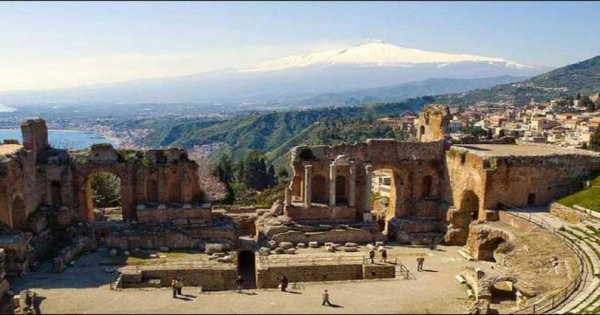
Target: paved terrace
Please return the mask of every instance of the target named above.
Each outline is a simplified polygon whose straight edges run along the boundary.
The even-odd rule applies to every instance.
[[[518,156],[545,156],[568,155],[584,155],[600,157],[600,153],[587,150],[560,147],[555,145],[537,144],[462,144],[458,145],[453,145],[452,148],[458,148],[465,149],[469,152],[484,157],[495,157]]]
[[[18,144],[0,144],[0,155],[5,155],[12,154],[16,152],[22,148],[22,145]]]

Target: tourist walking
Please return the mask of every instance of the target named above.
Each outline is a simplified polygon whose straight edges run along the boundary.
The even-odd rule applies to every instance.
[[[37,315],[41,315],[41,311],[40,306],[42,298],[38,297],[36,292],[34,292],[32,296],[32,304],[34,311],[35,314]]]
[[[285,292],[287,288],[289,282],[286,276],[284,275],[281,279],[280,281],[281,291]]]
[[[184,285],[184,284],[181,278],[178,278],[177,283],[177,294],[179,295],[183,295],[182,293],[182,289]]]
[[[419,271],[419,272],[423,270],[423,265],[425,258],[422,256],[421,256],[417,258],[417,271]]]
[[[325,289],[322,294],[322,305],[328,304],[326,305],[331,306],[332,306],[331,302],[329,300],[329,296],[328,291],[329,290]]]
[[[369,252],[369,257],[371,261],[371,264],[374,264],[375,251],[373,247]]]
[[[435,236],[432,236],[431,240],[430,249],[433,250],[435,249]]]
[[[380,260],[383,261],[385,264],[387,261],[387,251],[384,247],[381,252],[382,259]]]
[[[176,298],[178,290],[177,289],[177,281],[176,279],[172,279],[171,284],[172,291],[173,295],[173,298]]]
[[[241,275],[239,276],[238,277],[236,281],[237,289],[238,289],[238,293],[242,293],[243,286],[244,280],[242,276]]]

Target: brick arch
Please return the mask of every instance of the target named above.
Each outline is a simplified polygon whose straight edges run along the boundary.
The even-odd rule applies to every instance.
[[[470,253],[475,259],[495,262],[494,252],[501,243],[512,243],[515,238],[511,233],[502,229],[484,224],[473,224],[470,228],[466,246]]]
[[[99,173],[109,173],[115,175],[120,179],[121,188],[120,192],[123,220],[129,220],[134,218],[135,214],[135,203],[133,185],[131,178],[132,176],[121,167],[116,166],[110,167],[104,166],[87,168],[82,172],[78,174],[76,181],[76,189],[79,195],[78,199],[81,211],[80,215],[83,220],[93,221],[94,219],[93,211],[94,207],[92,198],[91,175]]]

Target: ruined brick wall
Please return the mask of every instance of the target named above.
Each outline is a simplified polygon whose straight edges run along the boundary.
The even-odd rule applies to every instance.
[[[450,120],[451,116],[448,106],[437,104],[429,104],[422,108],[419,114],[417,129],[417,139],[421,142],[426,142],[443,140]]]
[[[337,207],[329,208],[314,206],[307,208],[295,206],[288,206],[286,209],[286,214],[291,218],[301,221],[311,221],[330,220],[334,221],[343,220],[355,220],[356,216],[356,208],[344,207]]]
[[[312,165],[312,201],[328,205],[330,165],[333,161],[342,157],[353,162],[355,167],[355,204],[358,211],[357,217],[360,218],[362,213],[369,211],[367,201],[370,195],[371,186],[367,187],[368,180],[365,166],[372,165],[372,171],[383,169],[392,171],[394,179],[394,191],[391,200],[393,212],[387,217],[411,215],[411,205],[425,198],[440,196],[443,179],[443,163],[444,141],[426,143],[410,142],[402,142],[393,140],[371,139],[364,142],[351,145],[317,146],[299,146],[292,149],[291,154],[291,167],[293,171],[293,176],[290,187],[294,200],[301,200],[304,193],[305,165]],[[346,167],[339,167],[336,175],[344,176],[347,183],[350,178]]]
[[[582,188],[583,182],[593,172],[600,169],[600,161],[598,157],[579,155],[558,155],[554,156],[493,158],[490,162],[490,166],[486,172],[484,207],[488,209],[495,209],[501,204],[517,207],[527,206],[532,201],[531,205],[536,206],[548,205],[554,200],[574,192]],[[529,200],[532,193],[534,200]]]

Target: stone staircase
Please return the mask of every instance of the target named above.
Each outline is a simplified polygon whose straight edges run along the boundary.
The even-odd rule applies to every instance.
[[[582,280],[581,288],[576,293],[574,298],[555,311],[559,314],[595,314],[600,312],[600,223],[596,220],[592,220],[581,223],[575,224],[565,224],[563,229],[557,232],[572,241],[584,254],[585,258],[584,267],[587,271],[587,277]]]

